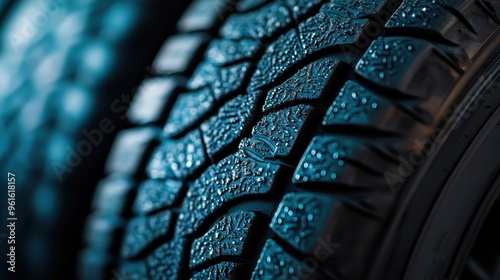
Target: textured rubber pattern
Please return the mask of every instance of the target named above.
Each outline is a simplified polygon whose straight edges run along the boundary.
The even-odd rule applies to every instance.
[[[178,180],[145,180],[145,167],[153,150],[158,144],[162,128],[157,125],[163,125],[171,111],[176,112],[190,110],[192,118],[186,119],[170,117],[169,120],[181,121],[185,126],[198,125],[197,118],[212,112],[214,99],[206,87],[196,91],[187,91],[186,81],[193,73],[195,67],[201,59],[212,37],[231,6],[220,1],[204,0],[192,3],[178,22],[178,29],[183,32],[168,38],[158,52],[146,78],[137,89],[132,100],[125,94],[111,103],[111,111],[120,113],[120,119],[127,119],[134,127],[122,131],[118,134],[105,167],[107,177],[98,183],[92,207],[92,214],[87,218],[84,234],[85,247],[80,254],[78,276],[83,279],[127,279],[123,272],[116,269],[119,257],[135,257],[162,244],[160,241],[171,237],[178,215],[167,209],[179,203],[185,195],[186,184]],[[184,133],[185,141],[193,144],[192,148],[174,141],[167,141],[160,143],[165,150],[176,149],[184,149],[185,154],[193,152],[195,147],[203,145],[200,131],[196,130],[186,133],[166,126],[166,133],[175,134]],[[202,150],[196,156],[193,168],[208,161]],[[169,152],[168,162],[186,163],[188,159],[181,155],[174,157]],[[189,170],[179,168],[170,172],[163,170],[167,175],[185,176]],[[228,57],[222,54],[212,53],[220,58],[219,65],[232,64]],[[248,42],[248,55],[255,53],[257,47]],[[206,71],[214,71],[223,76],[228,74],[215,68],[206,68]],[[199,83],[216,83],[202,79]],[[243,58],[235,53],[235,61]],[[155,152],[160,158],[165,154]],[[164,246],[164,252],[168,252],[168,246]],[[214,39],[212,45],[218,44]],[[161,21],[163,17],[155,17]],[[144,267],[136,266],[139,270]]]
[[[191,77],[175,96],[165,122],[164,135],[146,167],[148,179],[140,184],[127,231],[124,236],[118,268],[119,275],[137,279],[365,279],[365,274],[398,194],[404,186],[404,178],[396,175],[400,160],[408,157],[414,145],[411,139],[423,139],[429,136],[450,104],[461,97],[451,93],[480,48],[498,28],[498,10],[494,1],[450,1],[286,0],[278,1],[244,0],[236,4],[230,1],[225,6],[230,15],[225,20]],[[439,76],[439,84],[432,81]]]

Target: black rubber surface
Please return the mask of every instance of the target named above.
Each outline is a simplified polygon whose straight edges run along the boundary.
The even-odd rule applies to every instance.
[[[420,165],[415,154],[415,139],[429,139],[442,122],[453,103],[463,99],[454,90],[483,46],[499,27],[498,10],[494,1],[351,1],[308,1],[304,0],[262,1],[243,0],[215,5],[220,20],[203,20],[222,24],[216,34],[217,24],[207,25],[204,31],[188,12],[178,28],[183,33],[164,47],[157,58],[157,80],[178,84],[157,98],[135,99],[139,110],[160,101],[165,105],[149,122],[142,118],[137,123],[140,127],[122,134],[138,135],[137,130],[165,129],[150,141],[160,141],[147,164],[142,160],[150,156],[141,145],[116,143],[115,149],[134,150],[138,171],[117,165],[130,166],[129,160],[119,160],[120,152],[109,159],[115,169],[109,171],[110,178],[104,179],[98,201],[122,197],[119,212],[106,211],[98,205],[96,212],[111,216],[105,222],[109,232],[120,231],[115,237],[122,249],[100,248],[109,251],[110,266],[117,266],[116,273],[128,279],[358,279],[364,279],[388,222],[406,182]],[[191,42],[182,56],[192,59],[163,64],[160,60],[169,59],[168,50],[176,49],[177,39]],[[91,239],[86,254],[94,252],[98,241]],[[125,177],[126,184],[114,181],[113,176]],[[209,42],[203,58],[198,56],[206,46],[203,42]],[[193,5],[207,5],[205,0],[198,0]]]

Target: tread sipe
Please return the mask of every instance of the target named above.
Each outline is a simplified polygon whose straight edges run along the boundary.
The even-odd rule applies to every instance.
[[[150,142],[159,141],[152,152],[143,145],[117,145],[122,153],[140,150],[147,151],[134,159],[142,172],[109,172],[110,177],[102,181],[99,201],[121,196],[120,212],[95,207],[96,214],[110,218],[100,220],[114,237],[120,248],[97,246],[97,241],[89,240],[83,258],[84,265],[102,268],[99,277],[111,270],[130,279],[364,279],[394,206],[405,184],[404,179],[387,174],[397,174],[401,158],[408,158],[415,140],[429,137],[452,102],[461,99],[453,90],[482,46],[498,28],[500,12],[496,1],[448,0],[278,0],[274,1],[258,0],[225,1],[197,0],[181,22],[182,34],[169,40],[154,65],[167,65],[174,70],[159,69],[157,79],[177,84],[156,100],[146,95],[159,96],[153,89],[140,93],[142,98],[133,100],[132,109],[146,110],[160,100],[164,106],[149,122],[143,118],[135,124],[142,127],[165,127]],[[191,11],[199,11],[198,6],[219,10],[205,12],[220,19],[202,19],[213,24],[202,30]],[[193,44],[183,50],[188,61],[167,61],[178,39]],[[106,256],[106,264],[91,261],[85,254]],[[132,163],[108,159],[118,165]],[[91,217],[89,229],[100,225],[93,224]],[[118,175],[122,180],[110,180]]]

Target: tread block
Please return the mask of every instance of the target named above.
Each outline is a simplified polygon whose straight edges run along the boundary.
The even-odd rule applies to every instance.
[[[25,96],[13,96],[11,102],[17,106],[23,106],[22,109],[12,110],[6,110],[4,114],[5,118],[19,114],[28,114],[37,117],[32,119],[37,121],[31,124],[28,120],[22,119],[16,120],[21,125],[27,125],[41,127],[48,124],[50,118],[58,119],[58,130],[60,134],[74,133],[77,128],[85,126],[84,122],[85,118],[94,114],[93,112],[97,96],[92,94],[92,90],[80,84],[75,85],[61,86],[60,93],[49,94],[46,96],[38,96],[32,100],[27,101]],[[69,135],[60,136],[54,135],[53,138],[65,137],[69,138]],[[77,100],[78,107],[74,107],[75,104],[73,100]],[[45,80],[46,74],[44,69],[43,74]],[[49,103],[53,105],[43,105]],[[117,103],[110,103],[112,105]]]
[[[112,256],[103,253],[102,251],[90,249],[85,249],[79,254],[78,259],[78,274],[81,280],[104,280],[109,279],[113,276],[111,272],[113,268],[112,260]]]
[[[387,189],[387,185],[382,174],[388,170],[392,170],[393,165],[380,155],[374,152],[371,147],[359,140],[345,137],[327,136],[316,136],[307,149],[300,162],[295,172],[293,183],[335,183],[355,187],[374,188]]]
[[[409,133],[409,128],[414,126],[408,126],[416,120],[404,110],[405,106],[394,100],[390,101],[369,89],[354,81],[347,81],[337,97],[328,110],[326,115],[323,121],[323,125],[332,127],[341,126],[346,128],[350,126],[369,128],[384,133],[392,133],[395,135],[404,135]],[[434,109],[439,108],[437,100],[433,100]],[[424,128],[418,129],[423,132]],[[419,124],[417,126],[424,126]]]
[[[93,209],[96,209],[99,213],[113,214],[119,216],[125,213],[133,200],[134,192],[135,182],[129,178],[125,177],[113,177],[108,177],[100,181],[97,186],[93,201]]]
[[[263,108],[264,113],[272,109],[293,101],[311,101],[319,99],[325,92],[325,88],[330,79],[334,68],[338,64],[338,60],[326,58],[314,62],[301,69],[282,84],[269,91]]]
[[[469,62],[477,53],[485,43],[498,28],[500,21],[494,22],[491,18],[496,16],[487,12],[492,8],[484,1],[472,1],[444,0],[434,1],[430,0],[422,1],[416,1],[405,1],[393,15],[386,25],[388,29],[393,28],[397,29],[406,28],[417,29],[416,32],[422,33],[422,29],[434,38],[446,40],[455,44],[455,46],[447,47],[437,44],[435,48],[440,49],[450,56],[453,63],[464,70],[468,68]]]
[[[315,8],[322,4],[326,0],[286,0],[285,2],[290,9],[292,13],[292,14],[296,21],[300,21],[304,15],[305,15]]]
[[[118,241],[121,237],[123,233],[124,221],[120,218],[116,216],[109,214],[93,213],[88,219],[86,223],[85,228],[84,239],[86,244],[91,245],[95,248],[98,248],[103,251],[117,249],[118,245],[119,247]]]
[[[440,117],[434,115],[440,111],[442,106],[462,75],[446,58],[437,51],[431,43],[418,39],[410,39],[402,37],[392,37],[390,38],[380,38],[375,40],[357,64],[355,70],[357,74],[381,87],[391,88],[401,95],[401,98],[414,99],[411,110],[427,123],[431,123]],[[407,73],[411,73],[412,77],[406,77]]]
[[[213,91],[216,99],[221,100],[226,97],[230,94],[242,88],[250,73],[250,63],[244,62],[239,64],[229,67],[222,68],[219,76],[212,84]]]
[[[273,240],[268,239],[260,256],[257,262],[257,264],[251,278],[252,280],[265,279],[291,279],[295,280],[304,279],[324,279],[313,269],[293,257],[289,254]],[[312,271],[310,274],[307,270]]]
[[[353,81],[348,81],[341,90],[339,94],[328,110],[326,115],[323,121],[323,125],[328,126],[344,126],[353,125],[373,128],[379,131],[389,132],[403,134],[408,132],[408,124],[414,121],[411,117],[404,113],[395,105],[358,83]],[[397,117],[387,118],[388,115]]]
[[[196,61],[196,57],[203,47],[209,40],[208,36],[200,33],[201,34],[176,35],[169,38],[161,48],[153,62],[153,70],[159,74],[182,73],[190,72]]]
[[[125,234],[121,250],[121,256],[124,258],[134,257],[145,249],[150,243],[159,238],[167,235],[171,226],[172,214],[170,211],[165,211],[149,216],[142,216],[131,219],[128,223]]]
[[[102,38],[108,42],[118,44],[122,44],[131,38],[128,36],[134,32],[135,25],[142,21],[140,18],[143,13],[147,13],[148,9],[143,6],[138,5],[138,3],[128,2],[120,2],[116,3],[113,3],[101,11],[100,19],[93,18],[93,20],[97,20],[100,22],[94,24],[100,28],[98,37]],[[65,37],[67,41],[67,37]]]
[[[426,0],[421,0],[417,1],[403,1],[399,8],[396,11],[389,20],[386,25],[387,28],[404,27],[410,27],[428,29],[433,29],[442,28],[442,25],[447,23],[452,15],[441,6],[439,2],[444,2],[446,1]],[[448,18],[444,15],[448,13]]]
[[[216,100],[220,100],[242,88],[247,76],[249,74],[250,63],[246,62],[242,62],[237,64],[225,67],[218,67],[212,64],[204,62],[200,65],[191,79],[188,83],[188,88],[195,90],[207,86],[211,87]]]
[[[144,81],[139,88],[133,99],[128,112],[128,119],[134,124],[141,125],[151,123],[162,123],[166,118],[166,111],[168,106],[175,94],[175,92],[181,82],[177,79],[169,77],[165,78],[151,78]]]
[[[184,249],[186,246],[186,241],[182,239],[175,239],[162,245],[154,250],[144,261],[138,261],[134,262],[126,261],[121,263],[118,270],[118,274],[124,277],[132,277],[127,279],[141,280],[146,279],[179,279],[179,272],[181,261],[184,256]]]
[[[183,259],[186,246],[186,240],[180,239],[175,239],[170,242],[162,245],[153,252],[147,259],[147,265],[149,269],[149,277],[143,278],[141,279],[179,279],[179,271],[182,258]]]
[[[159,209],[171,206],[179,199],[183,187],[183,183],[179,181],[171,180],[167,180],[162,181],[152,180],[147,180],[143,182],[139,185],[135,202],[133,208],[135,213],[142,214],[146,214]]]
[[[255,228],[259,218],[254,213],[250,212],[241,211],[230,215],[225,216],[213,227],[205,234],[201,237],[194,240],[191,249],[191,256],[190,267],[194,268],[206,262],[222,257],[228,257],[235,256],[245,258],[251,257],[250,254],[253,248],[249,247],[251,240],[247,240],[255,233]]]
[[[384,5],[386,1],[384,0],[364,1],[366,0],[330,0],[330,2],[324,5],[321,10],[324,12],[328,12],[336,14],[350,14],[354,18],[361,18],[376,14],[380,12]],[[331,6],[332,2],[336,7]],[[396,0],[401,1],[403,0]]]
[[[197,170],[207,161],[204,150],[200,130],[193,130],[179,140],[167,140],[163,142],[161,146],[156,149],[147,168],[147,172],[150,178],[159,180],[168,178],[182,180],[194,173]]]
[[[298,25],[301,42],[303,48],[308,55],[310,55],[324,48],[342,44],[353,44],[361,34],[363,27],[368,21],[368,19],[358,19],[354,17],[343,8],[333,3],[329,3],[322,7],[319,13]]]
[[[298,250],[306,254],[313,253],[316,242],[316,235],[323,230],[324,223],[328,222],[328,208],[338,204],[337,200],[332,201],[331,197],[320,196],[303,193],[292,193],[285,195],[273,217],[270,227],[280,238]]]
[[[142,262],[125,262],[123,263],[114,271],[112,273],[114,277],[111,279],[121,280],[119,279],[136,280],[147,279],[148,272],[147,271],[147,267],[146,263],[141,261]],[[108,279],[110,278],[105,278]]]
[[[150,155],[150,153],[156,143],[159,134],[157,128],[147,127],[141,127],[125,130],[119,133],[112,147],[105,169],[108,174],[116,173],[121,174],[134,176],[142,174],[144,168]]]
[[[248,153],[254,154],[262,159],[269,159],[279,157],[285,157],[289,155],[292,149],[296,146],[295,142],[299,134],[303,129],[304,124],[312,111],[312,107],[307,105],[297,105],[299,106],[290,107],[265,116],[252,130],[252,137],[244,139],[240,144],[240,149]]]
[[[356,65],[356,72],[365,78],[381,86],[397,89],[401,89],[405,86],[400,84],[403,82],[403,75],[412,67],[412,63],[419,58],[430,49],[430,44],[418,39],[412,39],[401,37],[393,37],[389,38],[379,38],[373,41],[367,52],[362,57]]]
[[[273,2],[257,10],[242,14],[233,14],[229,16],[220,29],[220,34],[222,38],[237,40],[246,38],[251,39],[266,39],[273,36],[286,27],[292,24],[292,17],[287,8],[282,4],[278,2]]]
[[[328,110],[323,123],[324,125],[349,124],[370,125],[375,114],[381,103],[384,103],[385,107],[387,106],[386,102],[369,90],[354,81],[348,81],[344,86]],[[378,109],[383,111],[383,109]]]
[[[177,28],[180,32],[184,33],[198,31],[209,31],[217,27],[224,18],[226,10],[234,9],[228,0],[197,0],[192,3],[184,13],[178,23]]]
[[[246,197],[254,196],[271,192],[274,187],[275,178],[281,167],[275,164],[258,162],[245,156],[242,152],[238,153],[225,158],[216,165],[212,166],[197,179],[190,188],[184,201],[179,217],[179,221],[177,229],[179,234],[188,235],[196,231],[203,222],[205,218],[225,206],[232,201]]]
[[[219,39],[214,39],[206,52],[206,56],[207,60],[217,65],[224,65],[230,63],[234,63],[246,59],[248,60],[253,58],[260,49],[260,42],[252,40],[244,39],[238,41]]]
[[[464,49],[468,54],[468,58],[474,58],[480,50],[495,33],[500,25],[500,4],[497,0],[494,5],[496,10],[496,17],[494,11],[492,15],[486,11],[481,4],[476,1],[472,1],[467,7],[461,9],[456,6],[450,9],[460,9],[460,12],[467,21],[463,20],[458,22],[461,24],[455,24],[455,29],[456,39],[452,38],[451,40],[458,43],[461,47],[453,56],[464,70],[469,65],[468,62],[463,60],[461,62],[460,58],[464,59],[463,54]],[[466,23],[468,23],[470,32],[462,32]],[[491,10],[493,9],[490,5],[486,10]],[[457,5],[460,5],[461,1],[458,1]]]
[[[90,39],[83,45],[81,49],[75,49],[67,54],[74,55],[72,75],[75,75],[74,80],[80,84],[97,83],[103,83],[107,74],[114,70],[115,65],[117,65],[118,56],[114,49],[115,48],[101,39],[95,38]],[[63,77],[62,67],[56,67],[52,66],[43,66],[54,71],[60,71],[59,77]],[[41,76],[38,76],[38,82],[41,82]],[[49,60],[45,63],[50,63],[50,57]]]
[[[382,223],[353,208],[352,204],[361,204],[361,199],[351,198],[345,201],[334,196],[316,195],[308,193],[286,194],[274,216],[270,226],[273,231],[285,242],[306,256],[314,257],[319,267],[324,268],[325,274],[342,275],[344,279],[359,279],[360,274],[359,265],[367,265],[367,256],[363,253],[373,245],[374,240],[381,228]],[[370,212],[375,211],[367,208],[365,211]],[[360,234],[350,234],[355,232]]]
[[[223,280],[242,279],[240,275],[241,267],[244,265],[228,262],[223,262],[216,265],[211,266],[208,268],[196,273],[192,275],[191,280],[201,280],[212,279]]]
[[[250,89],[255,90],[259,89],[274,82],[287,71],[290,71],[292,66],[305,58],[305,53],[302,48],[295,30],[289,30],[268,46],[261,60],[258,62],[256,70],[250,81]]]
[[[193,92],[181,93],[170,112],[164,131],[167,138],[181,133],[193,125],[211,110],[213,109],[215,101],[209,88],[203,88]]]
[[[222,150],[235,143],[244,133],[250,129],[250,125],[254,115],[256,98],[254,95],[249,94],[247,95],[241,95],[229,101],[221,107],[217,115],[212,117],[201,125],[201,129],[204,142],[206,146],[207,154],[212,158],[216,157]]]

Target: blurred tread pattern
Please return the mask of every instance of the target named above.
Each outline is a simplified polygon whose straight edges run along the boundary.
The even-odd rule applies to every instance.
[[[221,28],[220,33],[223,38],[235,40],[239,40],[244,38],[251,39],[260,39],[272,37],[276,34],[283,28],[292,23],[292,19],[288,9],[282,4],[278,2],[273,2],[255,11],[243,14],[234,14],[230,15]]]
[[[196,91],[180,94],[171,111],[164,131],[166,136],[172,136],[180,133],[194,124],[211,110],[213,109],[215,101],[210,89],[208,88],[203,88]]]
[[[210,45],[206,53],[206,57],[208,61],[212,62],[218,65],[223,65],[227,64],[232,63],[246,59],[252,59],[256,55],[260,48],[258,41],[244,39],[236,41],[230,40],[219,39],[215,39]]]
[[[180,139],[167,141],[155,150],[147,168],[148,175],[154,179],[173,179],[182,180],[191,175],[203,165],[207,160],[203,146],[202,137],[199,130],[193,130],[185,136]]]
[[[146,180],[141,183],[138,188],[136,197],[133,208],[135,213],[140,214],[147,214],[160,209],[174,205],[179,199],[183,184],[181,181],[171,180],[164,180],[160,181],[156,180]]]
[[[190,34],[191,35],[179,35],[169,38],[162,47],[153,63],[153,70],[157,73],[161,74],[178,73],[185,73],[189,71],[193,63],[196,63],[191,58],[196,56],[196,54],[208,40],[208,36],[204,34],[198,34],[194,35]]]
[[[135,128],[123,131],[119,133],[112,149],[106,166],[106,170],[109,174],[116,173],[127,175],[134,175],[144,167],[149,156],[149,151],[151,151],[157,138],[158,132],[156,128],[143,127],[139,128]],[[102,132],[96,130],[94,135],[100,135],[102,138]]]
[[[242,62],[237,64],[224,67],[218,67],[210,63],[204,63],[199,65],[190,81],[188,83],[188,88],[195,90],[207,86],[211,88],[216,99],[219,100],[226,98],[241,88],[246,78],[249,71],[249,63],[245,62]]]
[[[166,117],[166,108],[168,108],[181,82],[177,79],[170,77],[165,78],[153,78],[143,81],[134,98],[130,106],[128,113],[128,118],[133,124],[140,125],[153,123],[154,124],[163,122]]]
[[[130,206],[130,202],[133,198],[134,193],[133,192],[135,185],[135,181],[127,177],[119,176],[108,177],[100,181],[96,189],[93,202],[93,208],[99,210],[100,212],[119,215],[125,214]]]
[[[179,21],[177,25],[179,31],[185,33],[197,31],[209,31],[215,27],[217,21],[221,21],[225,18],[226,10],[230,10],[234,9],[232,0],[197,0],[192,3]]]
[[[122,245],[121,256],[124,258],[129,258],[135,256],[143,250],[154,240],[166,235],[168,232],[172,219],[172,213],[169,211],[165,211],[149,216],[141,216],[131,219],[128,223],[125,233],[125,238]]]

